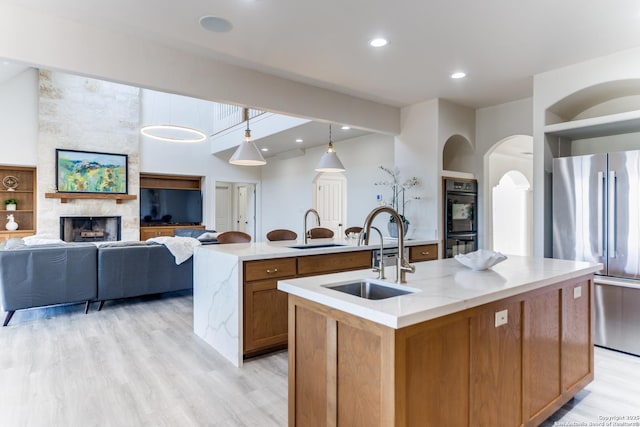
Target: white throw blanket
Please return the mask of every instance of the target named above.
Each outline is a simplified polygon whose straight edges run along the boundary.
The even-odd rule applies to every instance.
[[[178,236],[175,237],[165,236],[147,239],[147,242],[153,242],[165,245],[170,252],[174,255],[176,264],[178,265],[189,259],[193,254],[195,246],[201,246],[201,242],[195,238]]]

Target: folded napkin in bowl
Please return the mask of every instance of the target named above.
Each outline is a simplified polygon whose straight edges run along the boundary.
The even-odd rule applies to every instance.
[[[460,263],[474,270],[485,270],[507,259],[506,256],[499,252],[481,249],[476,251],[465,254],[459,254],[454,257]]]

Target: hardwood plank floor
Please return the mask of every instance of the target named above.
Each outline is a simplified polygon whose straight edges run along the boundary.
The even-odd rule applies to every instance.
[[[8,327],[0,329],[0,425],[21,426],[287,426],[287,352],[281,352],[249,361],[242,369],[235,368],[192,333],[192,296],[183,292],[161,296],[108,302],[100,313],[95,303],[88,315],[84,315],[82,304],[17,312]],[[596,348],[596,380],[542,425],[569,425],[573,422],[598,422],[601,416],[640,415],[640,358]]]

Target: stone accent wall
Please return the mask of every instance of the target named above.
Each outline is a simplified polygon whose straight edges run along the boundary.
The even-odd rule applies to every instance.
[[[71,200],[63,205],[59,199],[45,199],[44,193],[55,192],[56,184],[55,148],[123,154],[128,154],[128,193],[139,195],[139,149],[140,89],[133,87],[51,71],[41,70],[39,74],[39,129],[37,171],[38,198],[37,203],[37,233],[59,237],[60,216],[122,216],[122,240],[139,240],[139,200],[131,200],[116,204],[115,200]]]

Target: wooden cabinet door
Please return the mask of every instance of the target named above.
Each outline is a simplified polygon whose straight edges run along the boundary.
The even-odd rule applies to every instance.
[[[288,320],[287,293],[277,290],[277,280],[270,279],[245,283],[244,288],[243,346],[245,357],[257,351],[280,346],[287,346],[287,324]]]
[[[560,323],[561,297],[559,289],[552,289],[536,295],[524,301],[523,350],[524,411],[525,426],[527,421],[534,419],[538,414],[547,409],[548,405],[560,396],[560,363],[561,353],[560,344],[561,332]]]
[[[521,338],[521,302],[516,301],[509,303],[492,304],[470,320],[470,418],[474,425],[482,426],[509,427],[521,425],[522,420],[522,380],[521,371],[522,365]]]
[[[581,282],[573,283],[563,288],[563,321],[562,344],[562,376],[563,392],[568,390],[593,372],[592,343],[592,318],[590,298],[591,294],[591,282],[587,280]]]

